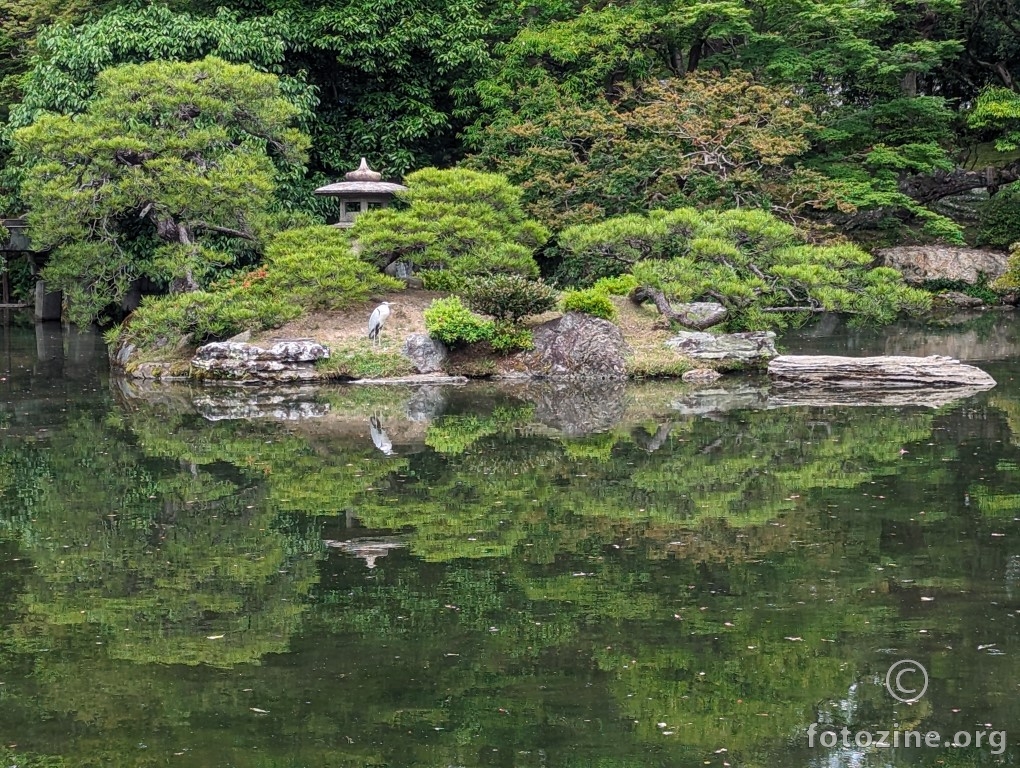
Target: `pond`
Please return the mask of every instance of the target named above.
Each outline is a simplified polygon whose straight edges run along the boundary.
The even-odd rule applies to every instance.
[[[1012,380],[1019,345],[1010,316],[994,314],[955,331],[899,326],[881,335],[822,325],[785,339],[796,350],[929,353],[941,343],[971,350],[1000,384],[989,392],[938,407],[783,407],[753,378],[701,392],[674,382],[584,387],[481,384],[453,388],[339,387],[254,394],[245,390],[143,385],[111,379],[98,336],[29,327],[0,328],[0,765],[268,767],[373,766],[959,766],[1017,764],[1020,746],[1020,385]],[[932,746],[877,746],[883,732],[939,733]],[[926,669],[888,676],[893,664],[910,659]]]

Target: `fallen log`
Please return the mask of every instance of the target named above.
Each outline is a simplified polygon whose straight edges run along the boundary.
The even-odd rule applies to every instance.
[[[949,357],[938,355],[923,357],[891,356],[858,358],[838,356],[804,356],[782,355],[773,359],[768,366],[768,374],[778,386],[820,387],[854,389],[905,389],[970,387],[980,391],[995,387],[995,380],[982,370]]]

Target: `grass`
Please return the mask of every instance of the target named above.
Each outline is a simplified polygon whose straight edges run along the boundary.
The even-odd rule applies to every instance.
[[[711,367],[707,365],[696,364],[690,358],[682,357],[674,350],[667,348],[659,350],[646,349],[628,359],[627,363],[628,377],[635,379],[668,378],[678,378],[688,371],[696,368]]]
[[[330,358],[318,361],[316,368],[326,379],[339,380],[395,377],[413,375],[416,371],[408,359],[396,350],[382,348],[377,350],[363,347],[333,347],[330,351]]]

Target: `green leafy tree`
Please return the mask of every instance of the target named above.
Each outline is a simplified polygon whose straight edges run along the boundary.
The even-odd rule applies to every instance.
[[[450,271],[464,277],[500,273],[538,277],[538,267],[533,254],[548,238],[548,231],[540,224],[529,218],[522,203],[522,192],[500,175],[463,169],[439,170],[429,168],[410,174],[405,181],[409,189],[400,195],[404,207],[371,211],[358,217],[352,230],[363,257],[383,267],[401,259],[424,269]]]
[[[303,127],[314,139],[313,169],[333,177],[351,168],[363,154],[388,173],[403,174],[415,167],[447,161],[461,155],[456,133],[477,115],[474,84],[490,66],[495,17],[502,15],[503,4],[481,4],[472,0],[378,3],[362,0],[336,7],[300,0],[275,0],[218,7],[213,2],[187,1],[141,6],[128,3],[83,21],[74,4],[62,14],[44,8],[18,37],[36,37],[35,41],[10,43],[23,57],[14,69],[28,68],[19,79],[21,94],[13,96],[12,123],[16,128],[30,123],[40,111],[80,112],[95,95],[98,72],[112,66],[149,61],[190,61],[210,55],[280,75],[289,95],[308,113]],[[313,205],[312,197],[301,194],[302,205]],[[42,8],[48,0],[28,0]],[[50,18],[64,23],[46,27]]]
[[[588,104],[563,95],[560,88],[547,84],[534,94],[536,105],[496,120],[478,136],[479,152],[473,163],[500,171],[524,189],[529,210],[552,227],[596,220],[604,216],[688,205],[767,205],[788,213],[836,204],[822,177],[796,167],[793,161],[810,147],[809,134],[815,127],[811,111],[790,89],[757,84],[747,73],[721,76],[707,72],[620,89],[614,101],[598,98]]]
[[[244,331],[256,331],[273,328],[312,310],[342,310],[369,299],[372,293],[401,290],[405,283],[381,273],[370,264],[354,255],[347,234],[332,226],[319,225],[283,231],[270,239],[262,266],[233,274],[212,284],[208,289],[165,296],[147,297],[126,324],[107,334],[109,342],[130,342],[144,349],[162,346],[186,336],[195,344],[212,339],[222,339]]]
[[[24,186],[35,247],[54,250],[45,278],[67,294],[72,320],[85,323],[99,316],[108,304],[121,300],[133,280],[146,275],[169,283],[172,291],[196,290],[215,267],[233,260],[233,252],[223,243],[234,238],[259,244],[272,208],[276,172],[273,157],[284,163],[301,163],[309,140],[293,125],[298,111],[282,94],[278,78],[210,57],[190,64],[160,63],[124,66],[105,71],[98,79],[98,96],[79,117],[47,115],[15,134],[19,153],[31,164]]]
[[[871,268],[871,256],[848,242],[825,246],[808,245],[801,232],[764,211],[736,210],[722,212],[682,209],[666,212],[654,211],[648,217],[628,216],[589,226],[579,225],[563,231],[558,246],[566,253],[565,270],[583,284],[592,284],[595,279],[631,271],[641,288],[634,296],[652,298],[662,313],[685,326],[691,322],[670,306],[670,301],[718,300],[727,312],[713,317],[708,326],[726,320],[731,327],[749,329],[781,327],[794,318],[804,319],[812,313],[830,311],[850,313],[872,321],[889,321],[900,311],[918,311],[930,305],[928,293],[906,287],[899,272],[885,268]]]
[[[1003,152],[1009,152],[1020,149],[1020,93],[1008,88],[992,87],[982,91],[968,117],[968,123],[971,128],[994,133],[996,149]]]

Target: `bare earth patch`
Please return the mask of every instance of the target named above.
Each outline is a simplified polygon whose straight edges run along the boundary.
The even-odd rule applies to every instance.
[[[346,346],[363,342],[366,349],[372,349],[372,342],[367,338],[368,320],[374,308],[383,301],[391,301],[391,314],[383,329],[380,346],[384,350],[399,351],[406,336],[412,333],[425,333],[423,312],[434,299],[444,297],[444,293],[419,290],[407,290],[384,294],[342,313],[326,312],[309,313],[274,330],[263,331],[253,336],[252,342],[282,339],[306,338],[313,339],[331,348],[335,346]]]
[[[307,314],[279,328],[252,335],[255,343],[286,339],[312,339],[330,348],[336,367],[333,372],[341,376],[394,376],[412,372],[400,354],[404,339],[412,333],[425,333],[424,310],[437,298],[444,297],[445,293],[411,289],[382,295],[342,313],[316,312]],[[664,342],[674,334],[652,305],[636,305],[625,297],[611,297],[618,310],[617,322],[634,354],[628,361],[628,372],[635,377],[679,376],[692,367],[691,362],[667,347]],[[451,357],[451,370],[470,375],[492,374],[500,370],[499,361],[487,354],[465,349]],[[372,311],[382,301],[391,301],[391,314],[384,327],[380,344],[375,347],[367,337],[367,322]],[[528,324],[533,327],[561,316],[561,312],[549,312],[529,319]]]

